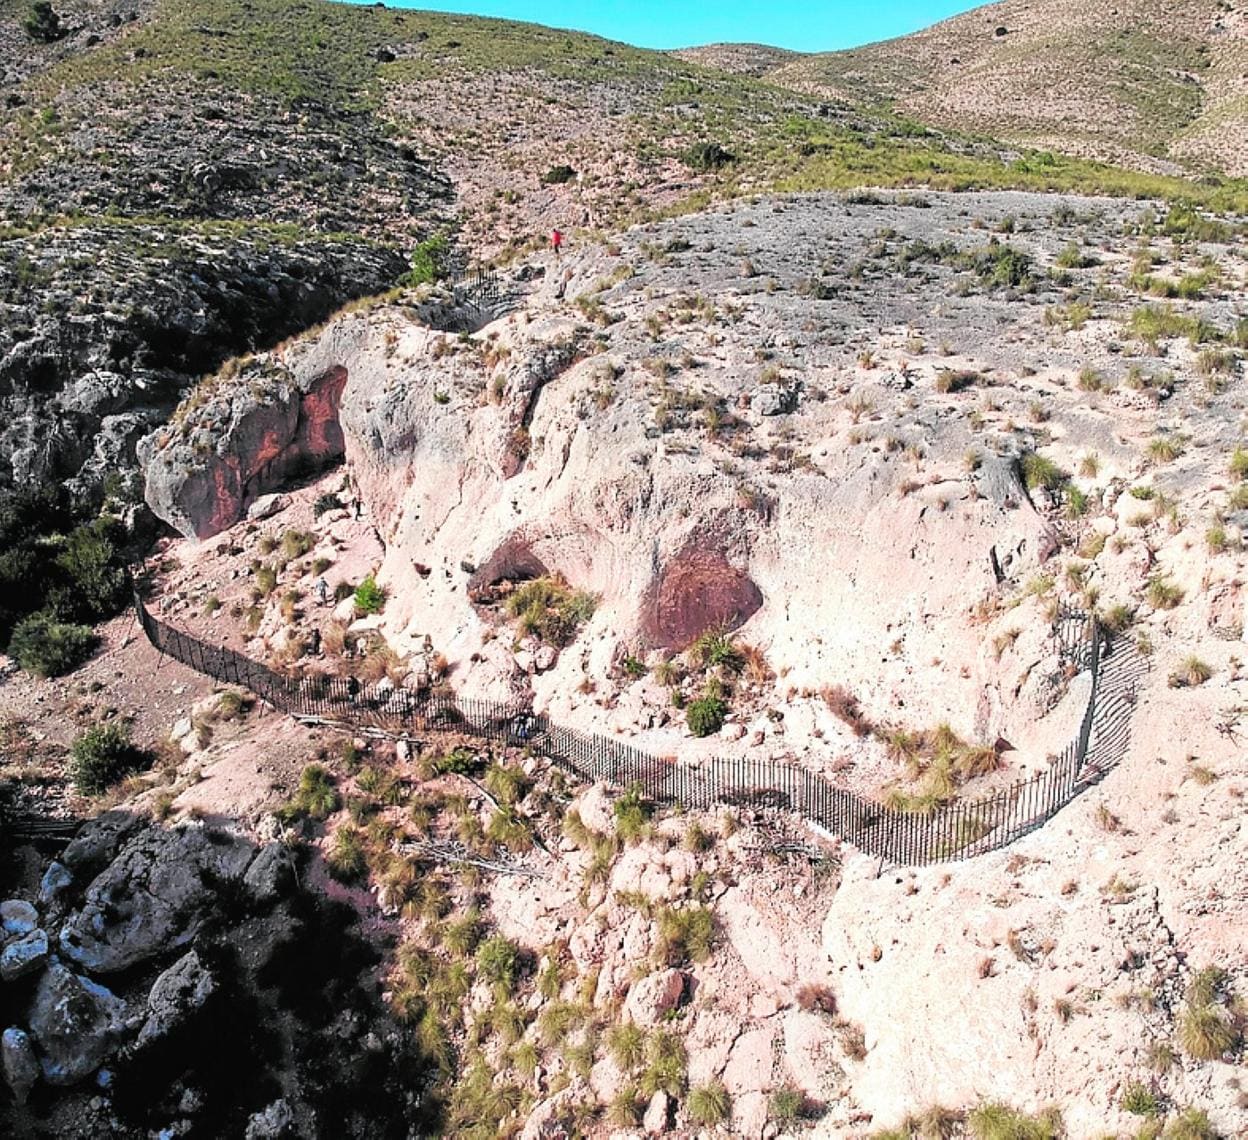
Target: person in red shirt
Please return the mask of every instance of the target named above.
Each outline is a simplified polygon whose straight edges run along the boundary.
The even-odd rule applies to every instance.
[[[559,229],[555,228],[552,232],[551,239],[551,244],[557,259],[560,257],[560,253],[563,240],[563,235]]]

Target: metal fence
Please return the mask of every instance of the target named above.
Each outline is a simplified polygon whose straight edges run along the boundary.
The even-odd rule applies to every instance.
[[[529,748],[577,778],[627,787],[636,785],[649,801],[700,810],[718,805],[791,812],[865,852],[893,864],[919,866],[964,858],[1002,847],[1046,821],[1077,794],[1103,776],[1124,752],[1141,659],[1126,645],[1112,646],[1093,617],[1068,613],[1057,622],[1057,687],[1084,671],[1091,675],[1091,693],[1076,737],[1044,771],[984,797],[943,805],[926,812],[899,810],[862,797],[804,768],[777,762],[730,758],[682,760],[650,754],[618,740],[558,725],[519,702],[500,703],[436,694],[418,694],[384,680],[366,685],[356,678],[318,675],[293,679],[230,649],[211,646],[156,619],[136,595],[137,617],[151,643],[161,652],[218,681],[244,687],[275,709],[297,717],[322,720],[350,728],[375,728],[400,736],[452,732],[500,745]],[[1106,659],[1117,663],[1112,694],[1103,692]]]

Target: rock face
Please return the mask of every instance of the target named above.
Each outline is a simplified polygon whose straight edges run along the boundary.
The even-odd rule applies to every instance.
[[[165,829],[116,811],[86,825],[64,853],[56,906],[39,908],[15,898],[4,905],[12,926],[33,929],[9,935],[3,949],[0,994],[8,1024],[0,1041],[0,1064],[14,1102],[25,1105],[22,1119],[39,1134],[133,1138],[201,1132],[205,1135],[267,1138],[324,1134],[360,1140],[387,1129],[401,1135],[434,1133],[423,1076],[433,1073],[419,1048],[387,1014],[370,983],[375,955],[354,930],[354,912],[300,890],[289,852],[276,844],[261,848],[234,833],[201,827]],[[335,996],[332,1016],[302,1013],[299,1005],[327,986]],[[0,1088],[0,1133],[6,1135],[8,1093]],[[16,974],[6,968],[19,951],[24,968]],[[385,1106],[359,1107],[384,1092]],[[65,1120],[82,1121],[79,1131],[65,1132]],[[316,1071],[314,1083],[296,1076]]]
[[[193,413],[188,421],[145,440],[139,451],[146,468],[146,499],[156,513],[189,536],[206,539],[235,523],[258,497],[281,486],[291,475],[322,467],[342,456],[344,444],[337,410],[349,375],[343,366],[335,366],[318,375],[298,378],[274,364],[248,367],[242,375],[243,386],[228,385]],[[213,447],[216,440],[226,441],[225,447]]]
[[[124,1025],[125,1003],[104,987],[60,965],[52,965],[40,979],[28,1016],[30,1034],[37,1046],[43,1077],[52,1085],[71,1085],[93,1072],[111,1052],[120,1039]]]
[[[129,843],[115,861],[89,885],[83,906],[70,915],[59,936],[60,953],[76,964],[97,974],[119,971],[190,942],[208,915],[216,893],[213,884],[240,880],[254,852],[243,840],[199,830],[179,834],[151,830]]]
[[[384,287],[401,271],[402,258],[362,243],[352,250],[310,238],[286,245],[266,243],[262,233],[232,237],[103,222],[63,229],[48,229],[22,239],[0,243],[0,305],[13,306],[27,318],[6,320],[0,331],[0,487],[35,480],[70,479],[84,492],[96,488],[104,476],[133,470],[137,440],[168,414],[191,379],[254,344],[271,343],[324,317],[347,297]],[[81,316],[67,320],[60,310],[82,295],[95,298]],[[33,271],[36,288],[21,283]]]

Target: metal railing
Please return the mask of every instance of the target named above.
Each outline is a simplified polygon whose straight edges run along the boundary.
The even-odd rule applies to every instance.
[[[889,864],[920,866],[965,858],[1003,847],[1046,821],[1081,791],[1100,779],[1125,752],[1130,715],[1142,661],[1128,645],[1112,646],[1094,618],[1072,613],[1057,624],[1058,685],[1083,672],[1091,673],[1091,692],[1076,737],[1044,771],[983,797],[941,805],[925,812],[901,810],[860,796],[807,769],[784,763],[733,758],[687,760],[653,755],[619,740],[562,726],[520,704],[476,700],[435,693],[415,693],[384,680],[366,685],[354,677],[316,675],[293,679],[230,649],[211,646],[156,619],[136,595],[137,618],[150,642],[163,653],[220,682],[243,687],[280,712],[357,729],[373,728],[404,737],[450,731],[502,746],[527,747],[579,779],[636,787],[651,802],[701,810],[718,805],[790,812]],[[1116,663],[1112,692],[1104,692],[1105,660]]]

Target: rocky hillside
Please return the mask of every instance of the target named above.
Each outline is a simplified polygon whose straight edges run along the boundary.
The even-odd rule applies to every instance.
[[[1202,0],[1176,4],[1163,0],[1006,0],[971,11],[915,35],[850,51],[799,58],[767,73],[775,81],[861,102],[882,102],[926,122],[1046,149],[1093,156],[1151,170],[1212,169],[1238,176],[1248,174],[1244,145],[1248,108],[1248,10],[1241,4]]]
[[[104,415],[152,421],[193,378],[242,350],[267,347],[352,298],[393,285],[413,244],[437,230],[458,228],[467,255],[510,255],[541,242],[551,227],[607,229],[625,219],[779,185],[812,189],[870,184],[997,185],[1213,195],[1219,191],[1132,175],[1067,159],[1034,160],[997,146],[915,129],[889,114],[779,85],[774,69],[761,81],[758,52],[702,55],[702,65],[589,37],[499,22],[324,3],[161,0],[122,7],[101,0],[54,7],[55,23],[31,25],[31,6],[10,0],[0,7],[0,97],[7,107],[0,129],[0,266],[7,341],[0,345],[0,397],[10,429],[0,449],[0,483],[32,471],[76,475],[89,491],[105,463],[128,465],[129,424],[103,426]],[[112,345],[111,320],[150,303],[139,283],[161,280],[159,322],[210,330],[178,361],[140,319],[132,356]],[[77,243],[99,286],[69,303],[57,252]],[[294,277],[294,258],[317,264],[293,312],[285,285],[266,297],[264,279]],[[86,410],[98,372],[114,395],[105,413]],[[76,409],[72,424],[60,424],[55,402]],[[241,324],[231,317],[241,306],[252,314]]]

